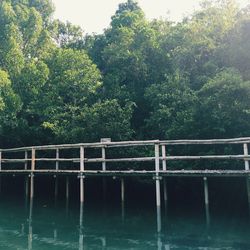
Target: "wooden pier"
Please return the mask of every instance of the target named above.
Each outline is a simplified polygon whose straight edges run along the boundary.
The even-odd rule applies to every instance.
[[[113,142],[108,138],[103,138],[101,142],[93,143],[86,143],[55,145],[37,146],[6,149],[0,149],[0,175],[26,175],[26,182],[29,180],[29,185],[26,183],[26,194],[29,194],[31,200],[34,196],[34,176],[39,175],[53,175],[55,178],[55,197],[58,192],[58,181],[56,177],[60,175],[74,175],[78,176],[80,193],[80,202],[84,203],[84,179],[97,176],[103,176],[103,189],[105,189],[105,177],[109,176],[121,178],[121,201],[125,202],[125,186],[124,177],[133,177],[131,176],[143,177],[147,176],[152,178],[155,182],[157,215],[160,213],[162,195],[165,203],[167,199],[166,177],[176,176],[191,177],[198,177],[203,178],[204,184],[204,201],[206,209],[208,210],[209,202],[208,177],[245,177],[247,181],[247,192],[250,205],[250,191],[249,178],[250,174],[249,165],[250,156],[248,152],[248,145],[250,142],[250,138],[221,139],[205,140],[171,140],[129,141]],[[197,145],[200,147],[205,144],[212,149],[217,145],[221,145],[225,147],[237,145],[242,149],[242,153],[238,154],[230,154],[212,155],[208,153],[204,155],[171,155],[170,148],[175,146],[182,147],[191,147]],[[225,169],[204,169],[202,166],[198,169],[193,170],[189,169],[171,169],[168,164],[173,161],[183,162],[188,161],[191,167],[193,161],[216,161],[214,160],[231,162],[233,167],[235,161],[242,161],[241,168]],[[118,157],[112,158],[108,157],[109,151],[114,148],[119,150],[124,153],[126,148],[136,148],[139,155],[138,157]],[[66,182],[66,196],[68,199],[69,193],[69,185],[67,177]],[[131,167],[136,164],[140,164],[144,163],[145,167]],[[129,168],[121,166],[125,163],[133,164]],[[88,150],[94,150],[95,153],[89,154]],[[139,153],[144,152],[143,158]],[[163,185],[163,196],[161,191]],[[98,153],[100,157],[95,157]],[[112,169],[108,166],[112,164]],[[146,156],[145,152],[148,152]]]

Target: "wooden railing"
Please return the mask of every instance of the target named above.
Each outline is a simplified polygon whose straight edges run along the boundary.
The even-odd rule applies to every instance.
[[[248,153],[248,143],[250,143],[250,138],[246,138],[225,139],[205,140],[170,140],[162,141],[158,140],[144,141],[132,141],[110,142],[85,143],[73,144],[51,145],[26,147],[7,149],[0,149],[0,171],[4,171],[3,164],[12,163],[24,163],[24,171],[29,171],[33,172],[40,169],[36,169],[36,163],[41,162],[55,162],[55,168],[42,171],[52,170],[55,171],[60,171],[59,164],[61,162],[68,162],[75,163],[79,162],[79,168],[74,170],[82,172],[87,171],[85,168],[85,163],[102,163],[102,171],[107,171],[107,163],[132,162],[155,162],[155,171],[158,172],[167,170],[167,161],[198,160],[244,160],[245,164],[245,170],[249,170],[249,164],[250,156]],[[231,144],[242,144],[242,154],[232,155],[182,155],[174,156],[167,154],[167,147],[175,145],[217,145],[222,144],[226,145]],[[140,147],[153,146],[154,148],[154,155],[152,156],[119,158],[106,158],[106,152],[108,148],[136,147]],[[79,157],[65,158],[60,156],[60,150],[64,150],[67,149],[79,149]],[[99,158],[85,158],[85,151],[90,148],[100,149],[101,157]],[[48,158],[42,157],[36,157],[37,153],[41,151],[55,151],[55,157]],[[14,153],[19,153],[23,152],[23,158],[6,158],[4,155]],[[30,163],[30,168],[28,168],[28,163]],[[92,167],[91,170],[95,170]],[[68,169],[62,169],[66,171]]]
[[[7,149],[0,149],[0,174],[27,174],[30,178],[30,197],[32,200],[34,193],[34,174],[50,174],[54,175],[65,174],[75,174],[79,177],[80,183],[80,202],[83,203],[84,199],[84,177],[89,176],[108,175],[121,177],[121,200],[124,201],[124,181],[123,176],[130,176],[134,175],[141,176],[153,176],[156,186],[156,204],[158,209],[161,203],[160,180],[166,176],[196,176],[203,177],[204,183],[204,195],[206,208],[208,208],[208,185],[207,176],[250,176],[249,165],[250,156],[248,152],[248,145],[250,142],[250,137],[245,138],[226,139],[204,140],[171,140],[129,141],[113,142],[103,139],[99,142],[95,143],[87,143],[52,145],[26,147]],[[168,162],[173,161],[182,161],[186,160],[242,160],[244,163],[240,169],[234,170],[211,170],[207,169],[193,170],[182,169],[178,170],[171,169]],[[196,155],[170,155],[169,147],[181,145],[191,147],[195,145],[210,145],[214,147],[216,145],[233,145],[234,143],[241,146],[242,154],[224,154],[218,155],[214,154]],[[143,147],[152,147],[146,152],[151,152],[151,155],[137,157],[107,158],[107,150],[113,148],[117,148],[123,151],[123,156],[125,152],[124,147],[141,147],[141,152],[145,153]],[[119,168],[120,164],[115,165],[115,168],[110,169],[109,164],[114,163],[127,163],[153,162],[152,167],[144,167],[143,171],[137,168],[126,170]],[[87,158],[86,151],[90,149],[94,149],[99,151],[100,157]],[[166,202],[167,198],[166,179],[163,180],[164,201]],[[41,152],[52,153],[53,151],[54,157],[40,157]],[[60,163],[74,164],[74,168],[62,167]],[[42,168],[38,166],[40,162],[47,162],[46,168]],[[65,150],[70,150],[72,157],[65,157]],[[87,163],[97,163],[90,168],[86,168]],[[66,198],[68,195],[68,178],[66,181]],[[247,182],[249,199],[250,204],[250,184]],[[26,176],[26,193],[28,193],[28,179]],[[53,162],[53,167],[47,167],[49,162]],[[57,192],[57,179],[55,185],[55,195]],[[10,169],[5,166],[8,164],[12,164]],[[73,156],[77,153],[76,157]]]

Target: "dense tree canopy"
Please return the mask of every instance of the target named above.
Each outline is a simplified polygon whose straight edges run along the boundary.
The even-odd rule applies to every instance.
[[[250,136],[250,7],[240,9],[234,0],[216,0],[202,1],[200,9],[176,24],[168,20],[147,20],[142,10],[136,1],[130,0],[119,5],[111,20],[110,26],[102,34],[84,35],[82,29],[72,24],[53,19],[54,8],[50,0],[1,0],[0,5],[0,147],[60,142],[98,141],[101,137],[110,137],[114,140],[137,139],[159,139],[200,138]]]

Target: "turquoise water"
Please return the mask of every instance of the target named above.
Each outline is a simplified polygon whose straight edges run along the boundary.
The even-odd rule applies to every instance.
[[[118,199],[104,202],[91,199],[87,200],[85,206],[80,206],[76,198],[68,201],[62,197],[55,202],[51,193],[49,197],[37,195],[31,203],[25,199],[24,195],[11,193],[0,195],[0,249],[6,250],[13,249],[54,249],[159,249],[163,250],[176,249],[204,250],[233,249],[250,250],[250,227],[248,211],[239,209],[232,212],[229,205],[225,212],[220,209],[212,208],[210,214],[210,223],[208,223],[203,205],[193,208],[180,203],[169,205],[166,209],[162,205],[161,217],[157,224],[157,215],[153,199],[152,202],[140,201],[138,196],[137,202],[127,201],[122,205]]]

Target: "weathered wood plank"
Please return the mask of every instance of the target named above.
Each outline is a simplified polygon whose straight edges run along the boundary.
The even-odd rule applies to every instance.
[[[166,140],[160,141],[160,144],[163,145],[188,145],[197,144],[201,145],[218,144],[236,144],[249,143],[250,141],[250,137],[246,137],[242,138],[224,139],[218,139],[200,140]]]
[[[160,141],[158,140],[136,141],[130,141],[110,142],[106,142],[86,143],[70,144],[52,145],[36,146],[24,147],[8,149],[0,149],[3,152],[15,152],[35,149],[36,150],[48,150],[65,149],[69,149],[78,148],[82,146],[85,148],[99,148],[104,146],[109,147],[118,147],[141,146],[148,146],[153,145],[156,143],[160,143],[160,145],[182,145],[201,144],[199,145],[206,144],[237,144],[250,143],[250,137],[244,137],[244,138],[222,139],[200,140],[164,140]]]
[[[60,170],[56,171],[56,170],[43,169],[39,170],[37,169],[33,171],[29,170],[0,170],[0,174],[30,174],[31,172],[34,174],[47,174],[51,175],[58,174],[71,175],[69,174],[78,175],[81,173],[86,176],[156,176],[157,173],[160,176],[169,176],[192,177],[201,177],[205,176],[209,177],[245,177],[250,176],[250,171],[242,170],[179,170],[155,171],[138,170],[136,171],[132,170],[128,170],[112,171],[108,170],[104,171],[100,170],[86,170],[82,171],[78,170]]]
[[[56,170],[60,169],[59,168],[59,156],[60,158],[59,154],[59,150],[57,147],[56,152]]]
[[[0,150],[0,171],[2,168],[2,152]]]
[[[210,160],[220,160],[225,159],[232,160],[249,159],[250,159],[250,155],[207,155],[205,156],[168,156],[164,158],[163,157],[160,159],[173,160],[201,160],[205,159]]]
[[[36,150],[47,150],[66,149],[70,149],[79,148],[82,146],[85,148],[99,148],[104,146],[109,147],[118,147],[137,146],[146,146],[153,145],[158,142],[160,141],[158,140],[151,140],[147,141],[131,141],[111,142],[107,142],[87,143],[70,144],[52,145],[36,146],[24,147],[8,149],[0,149],[4,152],[17,152],[27,150],[32,150],[33,147]]]
[[[51,162],[57,161],[60,162],[76,162],[78,161],[79,163],[80,159],[78,158],[58,158],[60,159],[54,158],[38,158],[37,157],[36,162],[40,161]],[[32,161],[31,157],[26,159],[3,159],[2,162],[5,163],[20,163],[25,162]],[[86,160],[87,162],[87,159]]]
[[[34,171],[35,169],[35,163],[36,159],[35,158],[35,154],[36,152],[34,148],[32,148],[32,152],[31,165],[31,170]]]
[[[248,147],[247,143],[244,143],[243,148],[245,157],[246,156],[248,156]],[[246,159],[250,159],[249,158],[245,158],[245,170],[249,170],[249,161]]]
[[[165,161],[166,160],[172,161],[177,160],[201,160],[205,159],[210,160],[220,160],[224,159],[233,160],[248,160],[250,159],[250,155],[207,155],[205,156],[169,156],[159,157],[159,160]],[[94,158],[84,158],[84,162],[88,163],[113,162],[140,162],[155,161],[155,157],[136,157],[134,158],[118,158],[114,159]],[[38,158],[34,160],[41,162],[41,161],[48,162],[80,162],[80,158]],[[23,162],[32,161],[32,158],[28,158],[26,159],[2,159],[2,163],[16,163]]]

